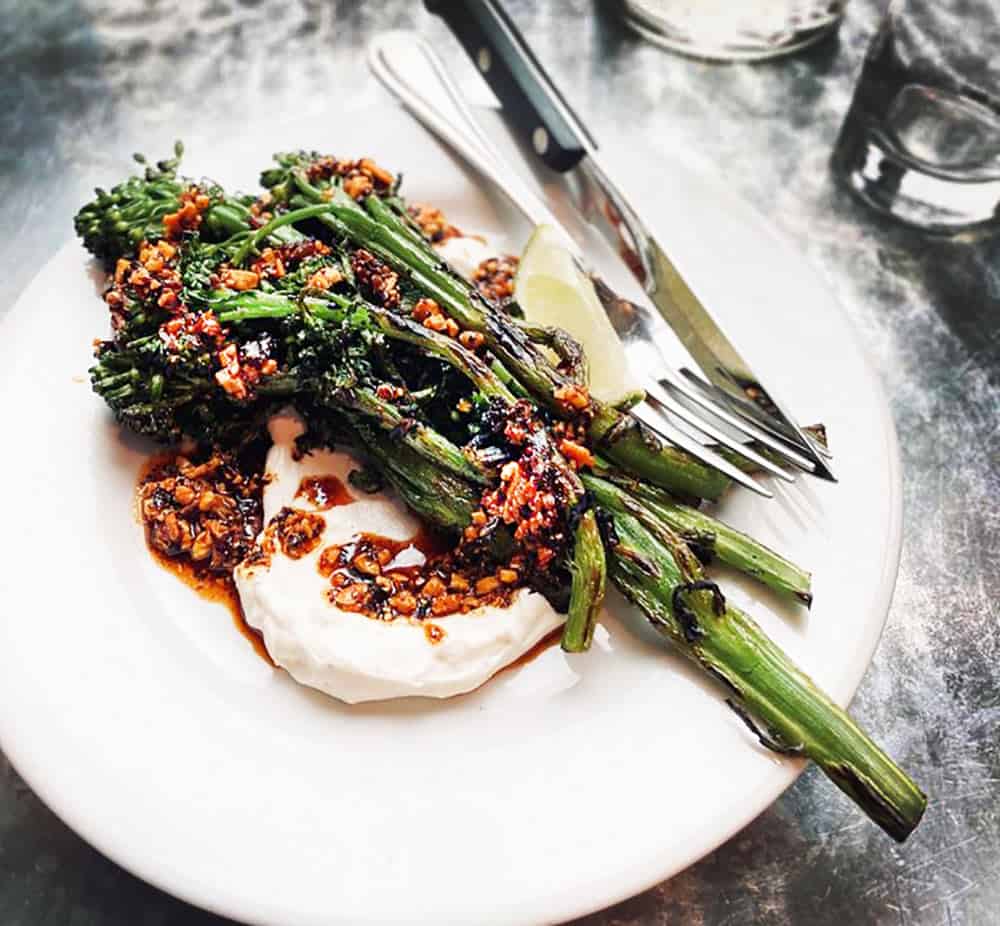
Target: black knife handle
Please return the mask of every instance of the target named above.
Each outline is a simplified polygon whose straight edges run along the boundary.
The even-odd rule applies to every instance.
[[[509,120],[546,165],[558,171],[567,171],[576,165],[586,153],[584,141],[592,147],[596,146],[534,55],[511,19],[496,0],[425,0],[426,8],[444,19],[500,101]]]

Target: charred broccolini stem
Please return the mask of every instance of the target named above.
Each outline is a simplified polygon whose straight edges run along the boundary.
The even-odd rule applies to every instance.
[[[633,516],[620,507],[620,497],[595,484],[591,489],[598,505],[612,516],[616,538],[608,550],[611,577],[626,596],[643,610],[653,627],[710,676],[722,683],[730,695],[727,701],[757,735],[763,745],[779,753],[813,760],[867,815],[897,841],[904,841],[920,820],[926,806],[926,796],[898,766],[764,634],[750,618],[709,591],[698,590],[706,582],[697,561],[678,536],[669,547],[656,538]]]
[[[406,416],[393,404],[380,398],[369,389],[358,387],[344,387],[331,396],[342,409],[356,412],[375,422],[397,442],[405,445],[424,458],[440,467],[477,485],[486,485],[488,481],[486,473],[466,456],[460,448],[429,426],[413,417]]]
[[[722,496],[730,484],[729,478],[717,470],[677,448],[661,442],[637,421],[619,410],[608,405],[598,404],[589,428],[589,436],[597,449],[628,473],[647,480],[660,487],[683,496],[716,500]]]
[[[356,445],[370,454],[380,471],[401,496],[407,505],[421,517],[438,528],[455,534],[459,533],[471,523],[472,516],[479,506],[480,492],[472,483],[442,468],[408,447],[402,447],[385,432],[362,426],[356,430],[361,438]]]
[[[694,507],[679,503],[663,491],[605,468],[600,475],[583,474],[581,478],[588,489],[594,492],[599,486],[606,495],[616,495],[621,509],[633,515],[656,537],[666,530],[680,536],[702,560],[708,562],[716,558],[782,594],[790,596],[808,606],[812,603],[811,580],[809,573],[757,541]]]
[[[574,550],[570,561],[571,583],[570,603],[561,643],[564,651],[574,653],[586,652],[590,647],[594,631],[604,598],[607,574],[607,570],[604,545],[593,509],[589,509],[581,516],[574,535]]]
[[[507,402],[513,402],[516,397],[510,386],[511,381],[508,373],[506,383],[501,374],[506,374],[505,370],[498,371],[490,367],[476,354],[462,346],[458,341],[424,327],[403,316],[384,310],[369,306],[367,311],[386,337],[408,343],[423,350],[428,354],[444,362],[465,376],[478,392],[488,398],[499,398]]]

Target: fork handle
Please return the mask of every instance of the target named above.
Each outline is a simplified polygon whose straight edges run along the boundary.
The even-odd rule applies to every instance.
[[[548,167],[561,172],[572,168],[596,145],[531,51],[520,32],[497,0],[425,0],[426,8],[444,19],[501,103],[506,116],[522,138]]]

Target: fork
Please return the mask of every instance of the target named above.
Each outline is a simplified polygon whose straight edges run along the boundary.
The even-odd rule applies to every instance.
[[[545,224],[554,228],[582,271],[589,276],[611,322],[623,342],[632,372],[656,370],[656,374],[641,377],[646,394],[645,400],[630,410],[630,414],[663,440],[678,447],[760,495],[770,498],[773,493],[693,435],[703,435],[759,468],[788,482],[795,481],[790,473],[742,441],[734,438],[707,418],[708,414],[790,463],[808,471],[810,463],[785,444],[775,442],[763,429],[719,406],[699,381],[690,384],[682,374],[668,366],[656,344],[635,330],[634,320],[641,309],[617,294],[588,268],[575,241],[541,198],[519,176],[480,127],[465,100],[434,50],[415,33],[392,31],[375,36],[368,48],[368,63],[375,76],[428,129],[463,158],[504,194],[511,204],[533,225]],[[414,49],[424,58],[452,110],[450,114],[429,94],[426,79],[407,78],[401,63]]]

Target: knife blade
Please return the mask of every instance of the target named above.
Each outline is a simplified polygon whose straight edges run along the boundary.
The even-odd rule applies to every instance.
[[[754,372],[700,300],[601,163],[595,141],[541,66],[512,20],[497,0],[425,0],[426,8],[443,17],[502,104],[505,116],[544,164],[567,177],[581,212],[612,246],[641,285],[659,315],[676,334],[708,381],[706,385],[690,371],[682,371],[706,389],[712,389],[727,399],[727,407],[784,442],[808,460],[815,475],[835,481],[827,454],[798,424],[787,408]]]
[[[776,395],[763,384],[698,298],[674,263],[649,231],[645,224],[600,164],[596,151],[591,151],[565,174],[572,181],[576,201],[583,215],[619,255],[640,284],[658,313],[671,328],[712,386],[726,397],[729,406],[806,456],[817,476],[835,481],[826,452],[798,424]]]

